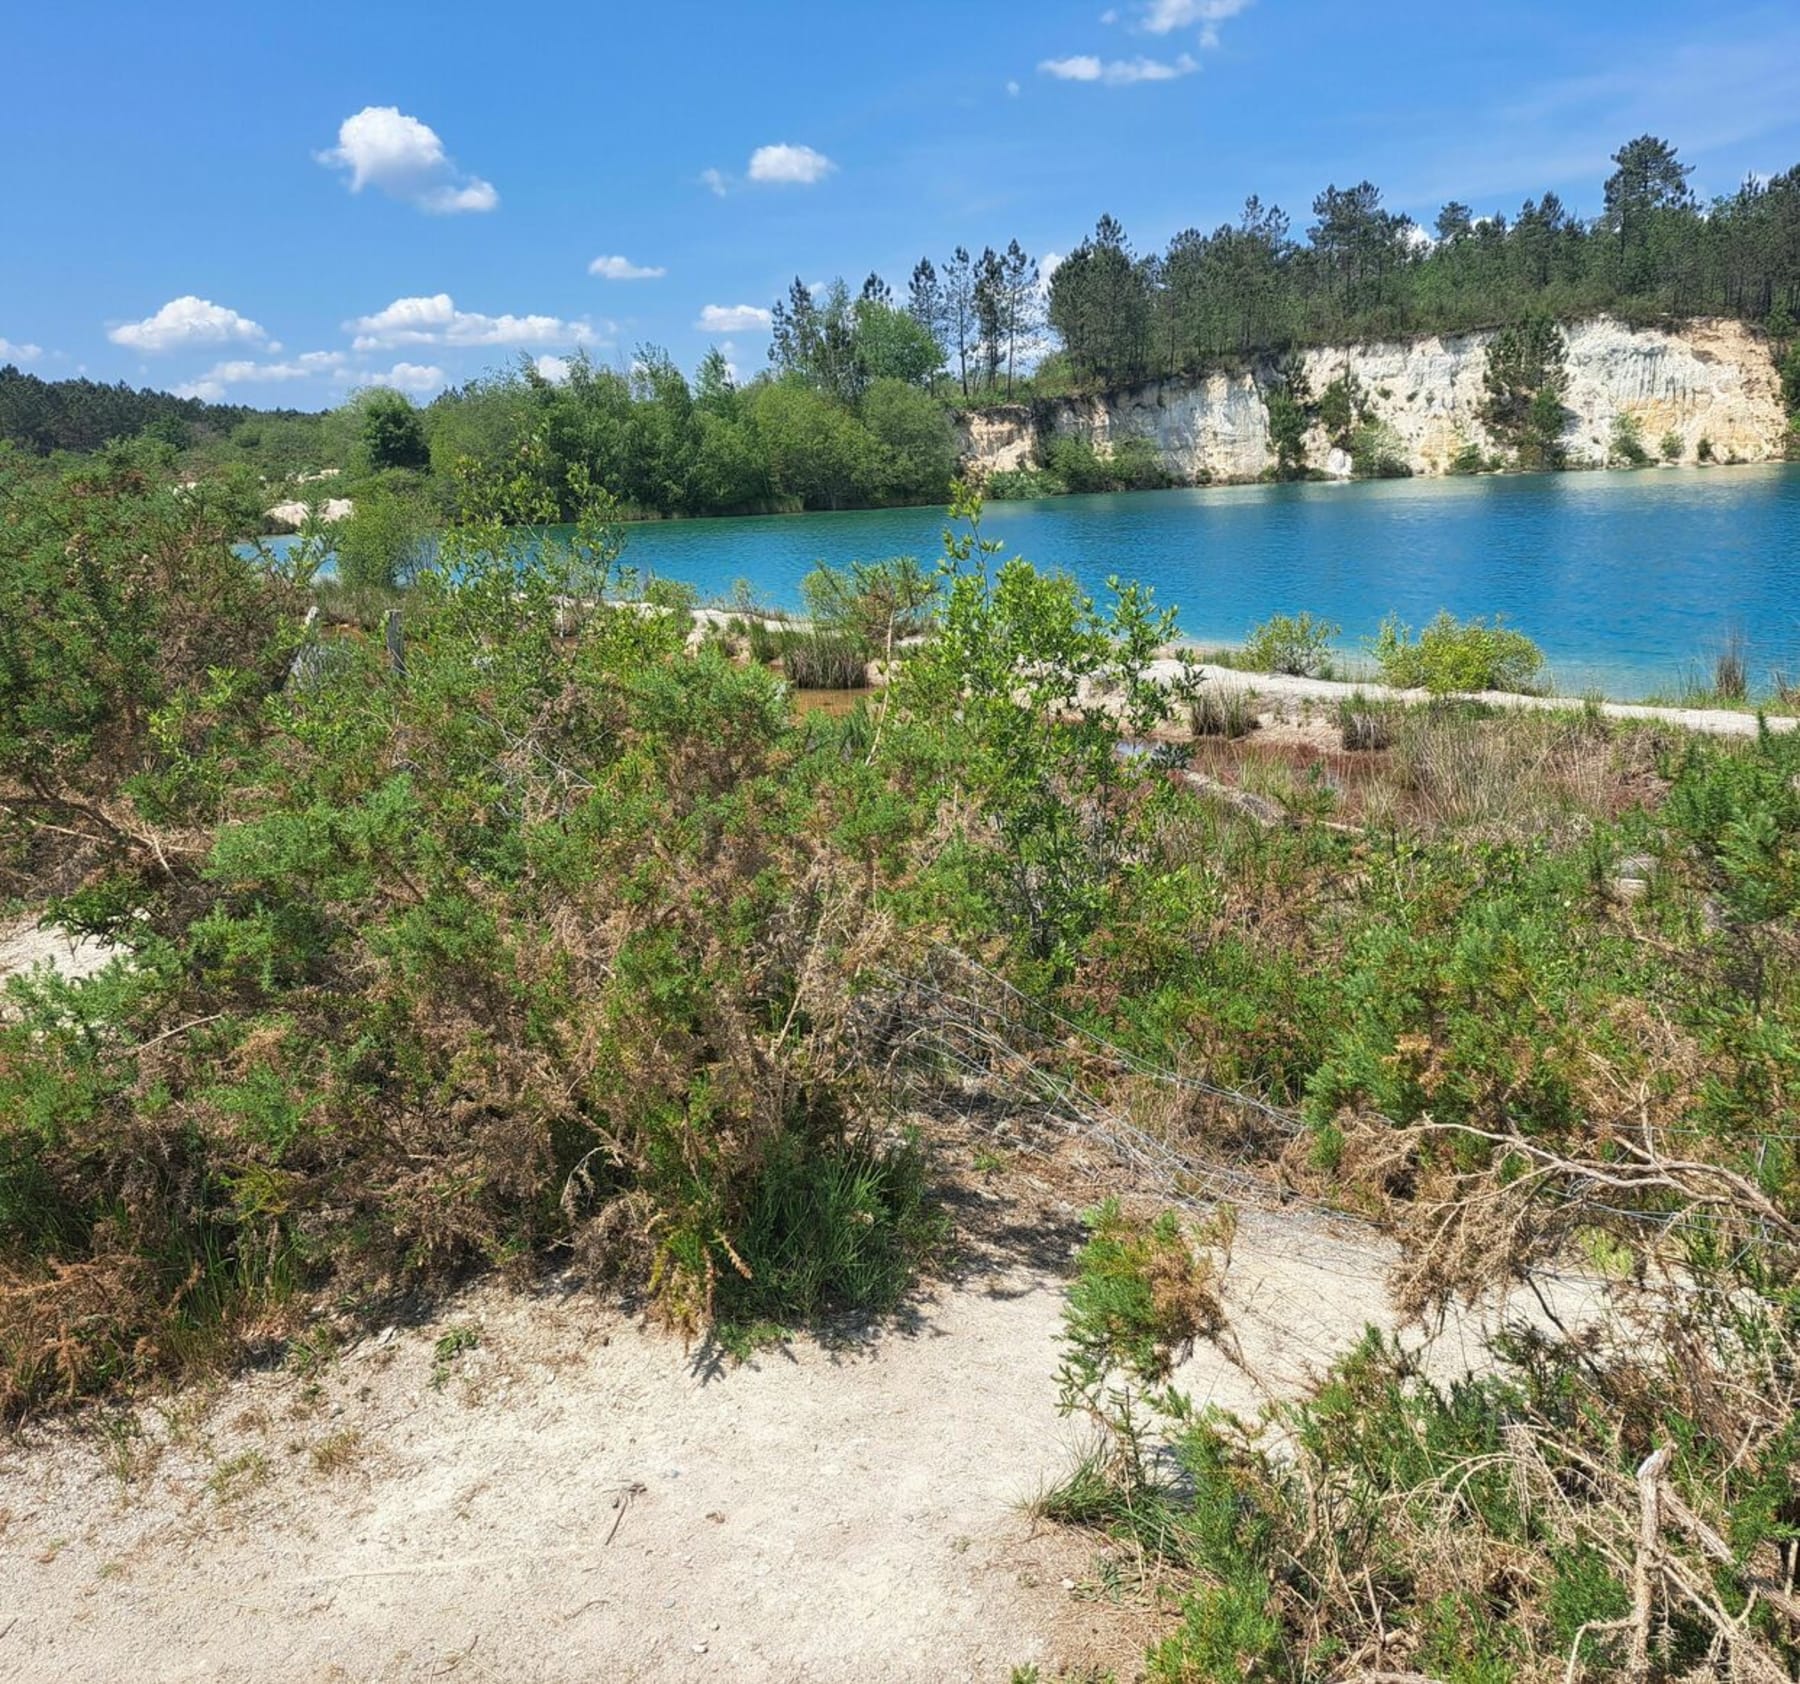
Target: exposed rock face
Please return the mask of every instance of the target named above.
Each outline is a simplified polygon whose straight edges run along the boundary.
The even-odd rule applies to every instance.
[[[972,464],[979,464],[983,472],[1012,471],[1029,466],[1036,446],[1036,435],[1030,410],[1026,406],[1008,405],[1001,408],[968,413],[960,419],[961,455]]]
[[[1697,320],[1678,329],[1636,328],[1604,317],[1566,325],[1569,419],[1564,436],[1572,466],[1605,464],[1619,417],[1633,417],[1645,447],[1657,456],[1670,433],[1681,439],[1680,461],[1693,462],[1704,438],[1717,460],[1765,461],[1783,455],[1786,420],[1768,344],[1761,334],[1736,320]],[[1038,412],[1014,405],[967,415],[961,424],[966,465],[982,473],[1028,466],[1040,426],[1053,433],[1083,436],[1104,456],[1125,438],[1150,439],[1171,476],[1181,482],[1257,480],[1274,464],[1264,391],[1277,377],[1270,363],[1249,371],[1143,384],[1099,396],[1059,400]],[[1418,474],[1442,474],[1465,446],[1504,455],[1480,419],[1489,332],[1412,341],[1310,350],[1300,356],[1314,396],[1346,372],[1355,377],[1374,419],[1391,429],[1403,460]],[[1307,462],[1334,477],[1348,477],[1350,461],[1316,427],[1308,441]]]
[[[274,525],[273,530],[299,531],[308,518],[309,505],[296,499],[279,503],[265,510],[265,514]],[[354,502],[348,498],[325,499],[318,506],[319,519],[326,523],[334,523],[349,517],[354,511]]]

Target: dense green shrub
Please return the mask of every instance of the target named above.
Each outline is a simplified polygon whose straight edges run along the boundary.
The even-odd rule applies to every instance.
[[[1615,419],[1611,436],[1609,461],[1614,465],[1637,468],[1649,465],[1653,459],[1643,440],[1641,427],[1636,417],[1628,413],[1621,413]]]
[[[1152,441],[1132,436],[1115,441],[1104,456],[1087,437],[1073,433],[1054,433],[1040,445],[1040,465],[1046,480],[1064,486],[1070,493],[1092,493],[1167,487],[1171,480]]]
[[[1358,425],[1350,437],[1348,447],[1356,477],[1366,479],[1390,479],[1411,477],[1412,469],[1406,457],[1405,449],[1397,431],[1389,423],[1370,420]]]
[[[1466,443],[1458,448],[1447,465],[1446,472],[1458,476],[1470,476],[1495,471],[1500,464],[1497,460],[1489,458],[1476,443]]]
[[[802,579],[802,593],[815,628],[854,642],[872,654],[889,658],[900,641],[920,635],[929,625],[939,582],[909,555],[868,562],[856,561],[846,567],[818,566]]]
[[[1341,627],[1304,611],[1296,615],[1279,614],[1252,629],[1245,642],[1242,653],[1245,663],[1253,670],[1298,676],[1329,676],[1332,641],[1341,634]]]
[[[373,481],[359,487],[352,513],[333,528],[332,537],[338,580],[351,592],[390,591],[410,584],[430,558],[430,519],[416,491],[405,483],[405,476],[388,476],[389,482]]]
[[[1012,470],[998,470],[988,475],[982,486],[984,494],[991,501],[1028,500],[1065,494],[1070,489],[1061,479],[1046,469],[1026,467]]]
[[[1386,683],[1401,688],[1421,688],[1440,694],[1488,690],[1527,691],[1543,667],[1543,654],[1529,638],[1495,618],[1491,623],[1479,617],[1461,623],[1447,612],[1441,612],[1416,635],[1393,615],[1385,619],[1370,650]]]
[[[444,562],[407,592],[405,676],[388,672],[380,646],[349,638],[283,690],[266,678],[238,703],[250,724],[175,742],[189,776],[230,795],[208,831],[171,833],[123,856],[59,910],[126,951],[92,983],[14,980],[0,1038],[0,1409],[9,1412],[242,1346],[296,1321],[296,1290],[328,1282],[351,1299],[476,1263],[524,1266],[552,1244],[638,1280],[669,1319],[692,1326],[716,1313],[719,1280],[813,1244],[841,1246],[846,1197],[855,1206],[856,1252],[808,1287],[814,1301],[891,1296],[898,1269],[919,1255],[918,1165],[867,1143],[881,1107],[848,1068],[841,969],[878,950],[884,926],[852,908],[867,885],[797,818],[833,752],[790,728],[776,680],[707,648],[688,654],[675,619],[599,606],[568,635],[567,600],[603,598],[617,552],[602,499],[573,531],[547,541],[505,486],[471,484],[442,544]],[[52,742],[116,705],[106,692],[65,705],[58,667],[35,663],[13,672],[17,713]],[[244,647],[257,676],[261,575],[217,561],[216,601],[241,605],[214,650]],[[131,475],[96,494],[84,531],[145,511]],[[92,551],[104,602],[136,583],[137,546]],[[126,694],[169,707],[166,666]],[[24,524],[71,518],[63,487]],[[794,1229],[811,1209],[826,1228],[809,1239]],[[23,750],[7,775],[35,772]]]
[[[172,769],[206,743],[221,748],[221,733],[253,732],[260,699],[282,678],[294,650],[302,580],[232,547],[253,508],[258,488],[232,479],[181,486],[168,451],[142,444],[118,448],[58,474],[0,452],[0,777],[46,820],[81,809],[84,826],[122,839],[122,817],[109,818],[99,807],[142,775]]]
[[[666,611],[678,620],[690,619],[699,602],[699,590],[688,582],[665,577],[653,576],[644,581],[641,593],[643,602]]]

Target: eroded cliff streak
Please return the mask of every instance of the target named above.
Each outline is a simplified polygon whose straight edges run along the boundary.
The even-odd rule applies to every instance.
[[[1637,328],[1603,317],[1565,325],[1568,419],[1563,436],[1571,466],[1605,465],[1619,418],[1632,417],[1645,444],[1656,453],[1671,433],[1681,441],[1680,461],[1694,462],[1705,440],[1715,460],[1765,461],[1784,454],[1787,421],[1766,339],[1736,319],[1697,320],[1676,329]],[[1056,400],[1035,410],[1012,405],[970,414],[961,423],[966,466],[981,474],[1029,466],[1041,430],[1086,437],[1103,457],[1125,439],[1142,438],[1154,444],[1169,475],[1181,482],[1256,480],[1274,465],[1265,390],[1277,379],[1273,363],[1250,370],[1147,383],[1098,396]],[[1415,474],[1442,474],[1465,447],[1505,455],[1481,420],[1489,332],[1394,343],[1315,349],[1299,354],[1314,396],[1342,375],[1354,376],[1372,419],[1390,428],[1402,457]],[[1350,464],[1315,424],[1308,441],[1308,467],[1347,476]]]

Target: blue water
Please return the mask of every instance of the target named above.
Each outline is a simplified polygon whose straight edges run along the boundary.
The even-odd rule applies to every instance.
[[[1754,684],[1774,665],[1800,674],[1800,466],[1780,466],[1215,488],[988,504],[983,529],[1038,565],[1070,571],[1098,595],[1108,574],[1140,580],[1179,610],[1182,633],[1199,642],[1233,642],[1270,613],[1308,609],[1342,625],[1344,648],[1354,654],[1390,611],[1417,626],[1442,607],[1461,616],[1502,614],[1545,648],[1557,687],[1633,696],[1672,688],[1705,666],[1726,632],[1738,627],[1748,636]],[[723,596],[742,578],[770,606],[799,608],[799,581],[814,564],[908,554],[927,562],[940,554],[943,510],[901,510],[655,523],[629,526],[626,560],[644,572],[691,581],[707,596]]]

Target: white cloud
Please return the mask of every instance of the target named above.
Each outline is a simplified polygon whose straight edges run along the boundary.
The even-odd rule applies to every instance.
[[[838,168],[833,161],[810,146],[783,143],[759,147],[752,155],[748,167],[748,179],[757,183],[811,185],[820,182]]]
[[[751,305],[723,306],[708,304],[701,311],[695,326],[698,331],[719,334],[767,330],[773,320],[769,310]]]
[[[291,360],[279,362],[260,362],[250,359],[220,361],[204,374],[174,390],[177,396],[200,398],[209,402],[221,402],[232,387],[248,384],[275,383],[312,378],[340,368],[346,359],[341,351],[306,352]]]
[[[36,344],[11,341],[0,335],[0,359],[20,364],[28,363],[43,356],[43,348]]]
[[[588,267],[589,274],[611,281],[627,281],[664,277],[667,272],[666,267],[639,265],[622,256],[597,256]]]
[[[1219,44],[1218,25],[1248,9],[1254,0],[1149,0],[1141,26],[1152,34],[1164,34],[1198,25],[1200,46],[1209,50]]]
[[[1009,97],[1018,97],[1021,91],[1021,84],[1015,79],[1009,79],[1005,84],[1005,90]]]
[[[403,361],[395,363],[391,369],[381,371],[341,368],[334,373],[333,379],[343,384],[356,387],[383,386],[415,394],[433,391],[444,386],[449,378],[440,366],[415,364]]]
[[[534,358],[534,367],[540,376],[553,384],[564,384],[569,376],[571,365],[568,359],[552,354],[546,353]]]
[[[718,169],[709,167],[701,172],[699,179],[716,197],[726,197],[728,190],[728,178]]]
[[[1098,21],[1103,25],[1111,25],[1117,23],[1119,16],[1117,8],[1109,8],[1101,13]]]
[[[1103,61],[1096,55],[1077,55],[1058,60],[1044,60],[1037,66],[1041,72],[1060,80],[1121,86],[1147,82],[1165,82],[1191,74],[1201,67],[1191,55],[1184,53],[1171,62],[1141,57],[1129,60]]]
[[[319,163],[348,171],[350,192],[356,193],[368,186],[434,215],[489,211],[498,207],[499,195],[490,182],[459,170],[432,127],[392,106],[368,106],[340,124],[337,146],[315,155]]]
[[[474,346],[520,346],[565,343],[580,345],[597,343],[596,329],[587,319],[566,320],[550,315],[489,315],[458,310],[450,294],[398,298],[379,312],[347,322],[344,329],[354,335],[353,347],[357,352],[417,345]]]
[[[255,383],[274,383],[310,378],[324,371],[324,365],[303,358],[288,362],[257,362],[253,360],[234,360],[219,362],[198,379],[176,388],[176,396],[198,397],[211,402],[221,401],[232,386]]]
[[[185,295],[168,302],[148,318],[109,329],[108,338],[115,343],[150,354],[184,347],[232,342],[261,343],[268,338],[263,327],[233,310],[192,295]]]

